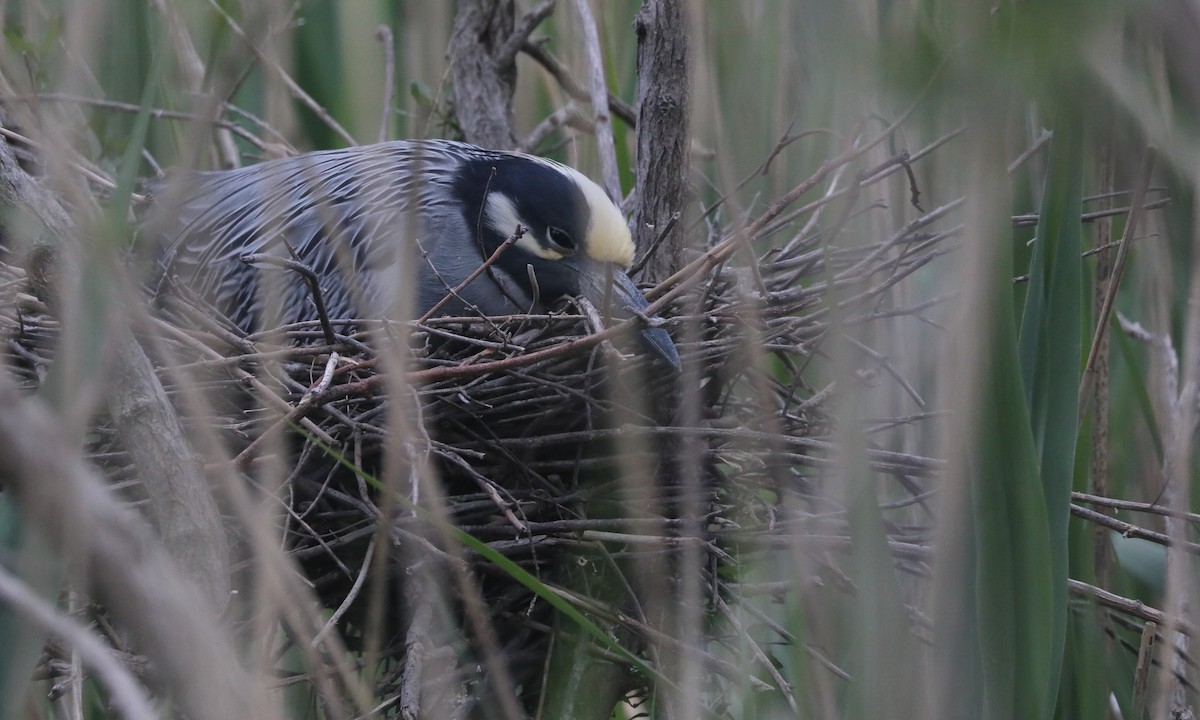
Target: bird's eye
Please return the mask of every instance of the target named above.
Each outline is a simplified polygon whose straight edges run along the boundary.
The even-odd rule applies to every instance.
[[[547,237],[556,250],[565,254],[573,254],[577,249],[575,241],[569,233],[559,228],[551,226],[547,228]]]

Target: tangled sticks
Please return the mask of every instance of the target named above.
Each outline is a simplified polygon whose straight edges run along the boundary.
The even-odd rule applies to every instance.
[[[869,242],[841,247],[832,241],[852,218],[880,207],[867,199],[880,182],[907,167],[905,155],[841,179],[862,157],[857,150],[833,159],[742,231],[713,227],[713,238],[680,273],[648,294],[676,340],[685,370],[669,379],[637,353],[622,355],[624,326],[597,331],[601,309],[496,318],[442,318],[385,326],[360,320],[351,336],[314,320],[248,336],[200,299],[180,292],[149,321],[162,380],[181,409],[190,435],[217,439],[224,451],[207,462],[235,468],[259,490],[250,497],[275,509],[287,550],[330,613],[314,636],[327,639],[334,626],[355,646],[391,659],[377,686],[397,703],[419,703],[411,688],[425,687],[425,703],[481,689],[487,675],[506,672],[527,703],[536,702],[557,612],[544,594],[563,599],[629,647],[681,648],[651,609],[678,590],[636,568],[670,567],[710,589],[706,612],[722,613],[742,594],[762,591],[718,572],[723,567],[745,567],[803,529],[795,501],[819,505],[837,430],[827,410],[833,387],[810,387],[806,368],[834,336],[926,312],[938,299],[898,305],[893,290],[948,249],[957,229],[939,230],[958,204],[942,206]],[[6,307],[21,309],[3,316],[11,367],[27,388],[35,387],[52,358],[58,322],[24,291],[21,270],[5,264]],[[880,447],[866,449],[874,471],[892,477],[919,503],[938,462]],[[92,458],[133,499],[139,496],[129,457],[111,426],[93,428]],[[885,356],[856,339],[866,383],[889,377],[917,403],[924,401]],[[562,571],[564,553],[603,573],[619,591],[576,583]],[[741,671],[711,653],[705,664],[719,677],[741,678]],[[793,210],[791,201],[826,182],[825,196]],[[231,524],[244,549],[254,546],[243,524]],[[463,657],[479,658],[486,670],[477,674]],[[480,545],[465,545],[455,532],[466,533]],[[897,553],[910,538],[896,536]],[[447,658],[435,648],[457,648]]]

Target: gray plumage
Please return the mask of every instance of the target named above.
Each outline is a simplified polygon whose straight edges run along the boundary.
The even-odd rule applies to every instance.
[[[267,254],[300,261],[319,277],[322,297],[330,319],[417,317],[425,313],[471,275],[521,225],[524,235],[485,272],[463,288],[439,310],[439,314],[508,314],[534,311],[564,295],[582,294],[597,302],[605,296],[616,297],[620,310],[637,312],[647,304],[625,275],[634,251],[623,217],[595,184],[574,170],[545,159],[514,153],[495,152],[451,141],[399,141],[273,160],[237,170],[189,174],[178,178],[182,202],[172,202],[171,192],[162,192],[151,225],[160,239],[157,269],[159,290],[177,283],[200,295],[245,331],[317,319],[310,289],[294,271],[244,263],[247,254]],[[653,329],[655,350],[661,354],[665,332]],[[613,276],[615,293],[607,293],[606,277]]]

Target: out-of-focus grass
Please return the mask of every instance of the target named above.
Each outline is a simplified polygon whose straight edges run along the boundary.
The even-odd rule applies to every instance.
[[[1191,108],[1172,93],[1190,79],[1167,76],[1159,28],[1141,3],[1024,2],[962,8],[951,2],[749,0],[690,4],[695,66],[693,128],[697,199],[708,204],[756,169],[782,136],[808,132],[779,155],[768,173],[735,192],[717,218],[732,227],[798,182],[829,156],[913,108],[913,119],[894,139],[895,148],[914,149],[967,122],[969,133],[914,168],[926,210],[967,195],[966,230],[955,257],[920,273],[914,282],[926,296],[952,295],[954,309],[978,309],[969,318],[935,315],[950,331],[897,321],[871,338],[936,410],[954,410],[938,447],[932,422],[887,435],[896,450],[958,458],[939,488],[935,578],[924,585],[895,572],[880,528],[897,518],[871,505],[893,492],[857,464],[863,440],[852,426],[872,409],[918,412],[896,387],[878,391],[841,382],[846,428],[840,495],[849,509],[855,601],[849,602],[825,588],[780,607],[760,602],[800,640],[819,644],[854,676],[836,679],[795,646],[779,653],[779,670],[815,717],[875,716],[889,707],[875,679],[894,666],[930,718],[983,711],[992,718],[1097,717],[1111,691],[1127,713],[1131,656],[1111,640],[1137,636],[1108,624],[1100,610],[1071,603],[1065,585],[1069,556],[1080,573],[1092,557],[1080,548],[1092,529],[1068,518],[1069,489],[1088,487],[1076,448],[1075,410],[1081,360],[1096,323],[1082,303],[1092,261],[1077,258],[1093,233],[1077,222],[1082,197],[1092,193],[1089,150],[1120,128],[1117,189],[1129,189],[1143,142],[1159,142],[1166,156],[1197,157]],[[444,47],[453,16],[451,3],[409,2],[300,3],[298,28],[281,29],[281,59],[304,88],[363,143],[376,137],[380,118],[382,51],[372,34],[384,22],[395,34],[397,66],[392,138],[437,133],[410,87],[427,88],[426,102],[446,102]],[[153,57],[167,51],[160,16],[141,0],[106,1],[91,55],[77,56],[62,38],[67,3],[29,1],[6,4],[3,72],[26,91],[69,91],[137,103],[150,82],[150,104],[188,110],[188,99],[174,76],[151,83]],[[1183,160],[1164,178],[1176,203],[1167,222],[1149,225],[1139,235],[1117,308],[1178,339],[1186,324],[1195,168]],[[1159,401],[1147,349],[1114,329],[1110,440],[1112,495],[1152,502],[1161,492],[1162,432],[1153,411]],[[277,78],[252,60],[220,18],[199,2],[180,4],[202,60],[237,83],[232,101],[283,128],[299,149],[330,147],[341,142],[317,117],[283,95]],[[137,118],[129,114],[64,109],[77,149],[110,164],[130,148]],[[632,102],[636,73],[631,25],[637,0],[599,3],[610,88]],[[531,63],[523,61],[515,115],[518,134],[530,129],[563,98]],[[552,48],[582,76],[576,19],[569,3],[561,3],[546,27]],[[146,146],[167,165],[190,160],[190,134],[175,123],[154,121]],[[763,706],[787,714],[781,699],[762,700],[749,685],[735,689],[730,714],[750,718]],[[1053,144],[1010,176],[1004,170],[1045,127],[1055,131]],[[1041,212],[1042,222],[1028,249],[1006,220],[1016,212]],[[908,636],[906,609],[925,612],[935,626],[932,647]],[[841,248],[871,239],[874,217],[851,221],[835,241]],[[918,216],[899,186],[879,211],[901,222]],[[281,2],[264,14],[222,3],[241,23],[288,16]],[[559,154],[594,170],[594,149],[585,141]],[[1106,129],[1081,117],[1103,104],[1119,119]],[[1140,598],[1144,587],[1118,572],[1114,592]],[[630,167],[632,131],[617,132],[622,168]],[[784,557],[777,562],[807,567],[808,558]],[[1030,275],[1027,285],[1013,287],[1012,275]],[[817,359],[812,372],[835,372]]]

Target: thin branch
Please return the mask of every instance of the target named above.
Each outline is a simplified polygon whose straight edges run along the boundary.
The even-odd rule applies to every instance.
[[[539,145],[556,130],[565,125],[570,125],[587,132],[594,132],[594,125],[590,118],[586,117],[574,102],[568,102],[568,104],[558,108],[539,123],[519,144],[519,149],[524,152],[531,153],[536,152]]]
[[[300,86],[291,76],[274,58],[267,55],[258,44],[247,35],[234,18],[225,11],[216,0],[209,0],[209,4],[226,23],[233,32],[266,68],[270,70],[282,81],[289,92],[349,145],[353,146],[358,144],[351,134],[333,118],[331,114]]]
[[[312,648],[318,648],[323,638],[333,630],[350,607],[356,600],[367,577],[367,570],[370,568],[375,547],[376,538],[372,537],[367,547],[358,573],[352,586],[341,603],[309,643]]]
[[[1165,626],[1168,618],[1164,612],[1134,599],[1124,597],[1087,583],[1070,578],[1068,582],[1070,591],[1074,594],[1095,600],[1098,604],[1147,621],[1155,622],[1161,626]],[[1195,637],[1195,629],[1190,624],[1180,621],[1176,628],[1190,636]]]
[[[557,0],[544,0],[517,21],[512,32],[508,38],[496,53],[496,62],[508,64],[515,62],[516,56],[538,25],[553,13]]]
[[[617,203],[621,202],[622,195],[610,114],[607,105],[608,94],[598,33],[595,20],[588,0],[574,0],[574,4],[581,26],[585,55],[588,68],[593,116],[601,173],[602,184],[610,198]]]
[[[376,31],[376,39],[382,44],[384,53],[384,75],[383,98],[379,131],[377,137],[377,142],[385,142],[389,137],[389,133],[393,111],[395,75],[395,50],[393,33],[387,25],[380,25]]]
[[[243,263],[250,264],[260,263],[287,269],[297,273],[304,279],[309,288],[310,292],[326,342],[330,345],[337,345],[337,340],[335,332],[327,312],[319,279],[314,271],[298,259],[283,258],[268,254],[260,253],[242,255],[240,259]],[[289,244],[289,250],[296,256]]]
[[[904,122],[917,106],[916,102],[889,126],[862,144],[855,144],[838,156],[823,162],[812,175],[777,199],[747,227],[732,233],[725,239],[648,292],[645,297],[651,301],[644,313],[652,316],[662,312],[666,305],[707,273],[729,258],[742,245],[756,239],[763,230],[789,206],[823,181],[826,177],[837,169],[855,160],[890,137],[895,130]]]
[[[521,50],[545,69],[558,83],[569,96],[580,102],[591,102],[591,95],[574,78],[566,66],[540,44],[529,41],[522,44]],[[636,127],[637,117],[635,109],[614,93],[609,92],[606,97],[608,109],[615,116],[631,127]]]
[[[1105,507],[1133,512],[1175,517],[1194,523],[1200,523],[1200,514],[1194,513],[1177,513],[1170,508],[1157,503],[1138,502],[1077,492],[1072,492],[1072,500]]]
[[[61,614],[56,607],[38,595],[17,577],[9,573],[5,566],[0,563],[0,601],[70,646],[109,693],[109,700],[124,716],[133,720],[156,720],[160,717],[136,679],[124,665],[115,658],[109,648],[85,628],[67,616]]]
[[[1108,515],[1072,504],[1070,508],[1072,515],[1085,519],[1115,531],[1126,537],[1132,537],[1148,540],[1164,546],[1172,545],[1171,539],[1165,534],[1149,530],[1133,524],[1118,520]],[[1200,555],[1200,543],[1185,542],[1179,546],[1191,554]]]
[[[171,46],[177,53],[188,91],[195,98],[201,98],[206,110],[202,114],[205,124],[214,125],[220,162],[225,167],[232,168],[240,166],[240,156],[229,130],[216,124],[220,110],[220,103],[210,95],[204,93],[205,68],[179,11],[179,6],[173,3],[169,4],[164,0],[151,0],[151,4],[162,16],[171,40]]]
[[[655,255],[658,250],[668,236],[673,230],[681,218],[681,213],[677,211],[670,216],[670,218],[664,227],[658,230],[658,234],[650,246],[634,264],[629,271],[629,276],[636,276]]]
[[[80,157],[74,157],[65,159],[69,166],[80,172],[90,181],[110,192],[116,188],[116,183],[101,170],[93,166]],[[15,132],[6,128],[0,127],[0,137],[19,143],[32,149],[44,152],[45,148],[39,143],[28,137]],[[135,202],[146,202],[146,196],[132,192],[131,199]]]
[[[459,293],[493,265],[505,251],[516,243],[526,233],[526,228],[518,226],[513,233],[490,254],[488,258],[465,279],[455,287],[451,289],[417,321],[418,325],[425,322],[435,315],[449,302],[454,298],[459,297]]]
[[[1143,626],[1135,668],[1133,694],[1133,712],[1132,717],[1136,720],[1143,720],[1148,706],[1147,694],[1149,682],[1149,674],[1155,653],[1155,645],[1158,629],[1157,623],[1148,620]]]
[[[1124,206],[1081,213],[1080,221],[1084,223],[1094,222],[1098,219],[1129,214],[1132,208]],[[1012,224],[1014,228],[1031,227],[1036,226],[1039,221],[1039,215],[1035,213],[1012,216]],[[1171,198],[1160,198],[1160,199],[1144,203],[1141,207],[1142,211],[1165,208],[1172,204]],[[1082,254],[1085,256],[1103,248],[1096,248]],[[1118,241],[1107,246],[1111,247],[1119,245]]]

